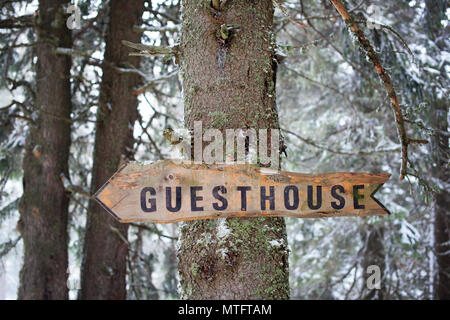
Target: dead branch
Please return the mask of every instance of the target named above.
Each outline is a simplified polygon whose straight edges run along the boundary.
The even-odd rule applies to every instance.
[[[0,21],[0,29],[17,29],[33,27],[34,26],[34,22],[35,16],[32,14],[28,15],[27,15],[16,17],[14,17]]]
[[[152,224],[152,227],[151,227],[147,225],[136,223],[130,223],[128,224],[139,229],[144,230],[149,232],[154,233],[160,237],[162,237],[173,240],[178,240],[178,238],[176,237],[169,236],[164,234],[158,229],[156,225]]]
[[[7,90],[12,91],[13,91],[20,87],[24,87],[29,93],[34,101],[35,98],[36,100],[36,94],[32,87],[32,85],[31,83],[27,81],[22,79],[20,80],[15,80],[9,77],[5,80],[12,84],[12,87]]]
[[[398,148],[388,149],[383,149],[368,151],[347,152],[339,150],[334,150],[329,148],[325,146],[320,145],[314,141],[308,138],[303,137],[296,133],[286,129],[280,129],[284,132],[293,136],[297,138],[306,144],[307,144],[320,150],[323,150],[331,153],[334,154],[346,156],[370,156],[376,154],[396,152],[400,151],[399,150]]]
[[[23,238],[20,236],[19,236],[14,240],[10,240],[7,242],[2,244],[3,249],[0,252],[0,259],[6,255],[13,249],[17,246],[18,242]]]
[[[143,86],[139,88],[133,93],[137,96],[141,95],[143,93],[149,89],[164,81],[168,80],[174,76],[176,76],[179,70],[180,69],[175,69],[175,70],[169,73],[153,79],[146,78],[147,83]]]
[[[83,189],[83,187],[79,186],[73,185],[69,178],[68,178],[63,174],[62,173],[60,177],[65,189],[66,190],[74,194],[76,194],[80,195],[85,198],[90,200],[94,200],[96,199],[92,196],[91,196],[89,192]]]
[[[79,56],[88,57],[92,57],[93,53],[93,51],[81,51],[70,48],[57,47],[56,49],[55,47],[55,53],[61,55]]]
[[[389,75],[382,65],[380,58],[371,45],[369,41],[365,38],[364,34],[346,8],[340,0],[330,0],[338,12],[342,17],[350,30],[356,37],[361,47],[374,66],[379,76],[382,81],[390,99],[392,108],[394,113],[399,137],[402,148],[402,157],[401,162],[400,180],[403,180],[407,174],[408,148],[409,144],[413,143],[417,143],[418,140],[408,138],[405,127],[402,111],[394,88]]]
[[[278,1],[274,0],[273,1],[273,2],[282,12],[284,16],[292,22],[303,28],[307,28],[308,26],[292,18],[287,11],[287,9],[282,6]]]
[[[408,53],[412,58],[412,62],[415,63],[415,58],[414,54],[407,43],[405,39],[393,28],[387,25],[382,24],[374,22],[371,23],[374,24],[380,27],[389,31],[393,34],[394,34],[401,44],[407,51]],[[362,23],[366,24],[368,22],[365,20],[363,21],[357,21],[358,23]]]
[[[150,32],[158,32],[162,33],[166,32],[175,33],[180,31],[180,26],[178,25],[176,25],[172,27],[166,26],[159,27],[155,26],[151,26],[145,27],[134,26],[133,30],[137,33]]]
[[[129,55],[134,56],[163,56],[167,55],[174,54],[174,48],[157,46],[145,45],[131,42],[124,40],[122,40],[122,44],[126,46],[140,51],[138,53],[134,52],[129,54]]]

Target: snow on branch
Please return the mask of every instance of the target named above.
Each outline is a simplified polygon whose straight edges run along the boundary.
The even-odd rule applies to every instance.
[[[147,32],[158,32],[162,33],[167,32],[173,32],[171,33],[179,32],[181,27],[179,26],[181,25],[177,25],[173,26],[160,26],[162,27],[155,26],[151,26],[145,27],[135,26],[133,29],[134,31],[138,33]]]
[[[133,52],[128,55],[135,56],[160,56],[173,55],[176,53],[176,49],[171,47],[165,47],[157,46],[145,45],[131,42],[124,40],[122,40],[122,44],[126,46],[140,51],[138,52]]]
[[[290,16],[286,8],[281,5],[278,1],[274,0],[273,1],[273,2],[282,12],[284,16],[292,22],[303,28],[307,28],[307,25],[304,24],[296,20]]]

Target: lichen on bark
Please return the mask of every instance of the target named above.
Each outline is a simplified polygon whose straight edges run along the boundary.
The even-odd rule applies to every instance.
[[[203,1],[183,0],[183,13],[182,36],[180,47],[185,108],[185,126],[192,130],[195,121],[202,121],[203,128],[217,128],[223,132],[227,129],[279,129],[275,98],[276,63],[273,36],[273,5],[271,0],[251,1],[229,1],[219,14],[213,14]],[[288,272],[288,253],[285,221],[281,218],[231,218],[216,220],[205,220],[182,223],[177,253],[182,297],[188,299],[289,299]],[[235,27],[234,35],[225,42],[217,38],[217,31],[223,24]]]

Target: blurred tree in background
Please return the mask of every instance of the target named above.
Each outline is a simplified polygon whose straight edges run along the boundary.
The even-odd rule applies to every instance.
[[[163,47],[179,45],[181,34],[181,5],[179,0],[127,1],[78,0],[76,4],[80,11],[81,24],[70,30],[59,19],[69,19],[69,1],[1,0],[0,20],[0,298],[92,298],[169,299],[178,298],[177,249],[178,225],[131,224],[127,226],[118,224],[90,200],[91,196],[124,160],[153,161],[174,156],[162,133],[167,127],[182,128],[184,115],[181,75],[176,57],[170,54],[163,57],[128,57],[132,50],[120,44],[122,40]],[[284,170],[309,173],[345,171],[387,172],[394,174],[379,193],[379,197],[392,213],[389,217],[321,219],[286,219],[290,258],[290,299],[448,299],[450,290],[450,219],[448,126],[450,49],[447,0],[432,0],[348,0],[344,3],[379,56],[384,67],[389,72],[402,109],[408,136],[428,140],[429,144],[410,144],[408,156],[408,175],[400,182],[401,147],[388,96],[372,64],[329,0],[290,0],[275,2],[274,32],[278,64],[276,85],[279,120],[287,149],[282,165]],[[369,265],[378,265],[382,273],[381,289],[367,289]],[[34,262],[41,277],[30,274]],[[40,229],[31,220],[41,219]],[[42,165],[46,159],[55,165]]]

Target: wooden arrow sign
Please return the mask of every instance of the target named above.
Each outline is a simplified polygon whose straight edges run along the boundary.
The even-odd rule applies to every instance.
[[[126,164],[94,195],[95,199],[110,213],[122,222],[144,221],[149,222],[162,223],[213,218],[277,216],[303,218],[309,218],[347,216],[369,216],[389,214],[388,210],[374,198],[374,194],[389,178],[390,174],[350,173],[331,173],[315,175],[279,171],[248,165],[217,165],[213,166],[181,163],[173,160],[165,160],[147,165],[132,163]]]

